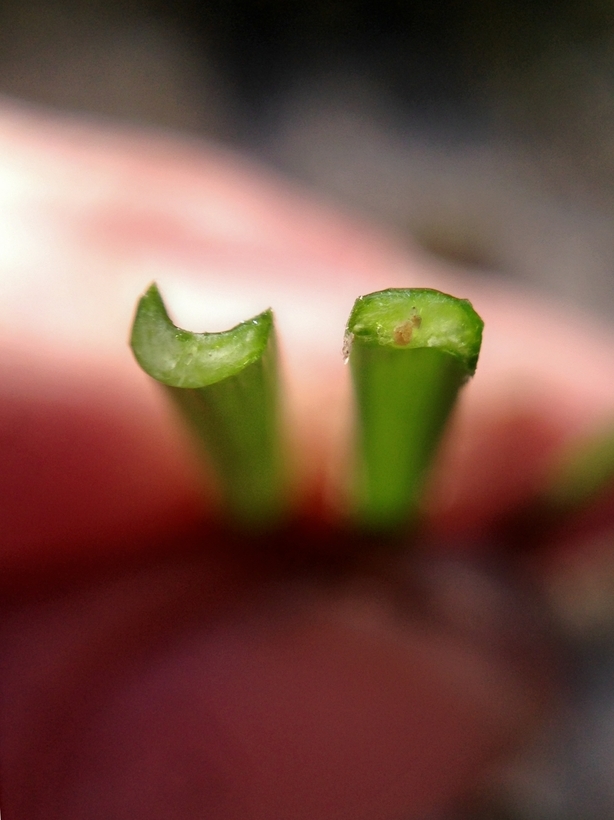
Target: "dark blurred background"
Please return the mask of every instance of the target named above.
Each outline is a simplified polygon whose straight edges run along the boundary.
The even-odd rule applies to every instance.
[[[186,131],[241,147],[346,205],[369,214],[447,258],[529,282],[567,302],[614,317],[614,0],[440,0],[309,0],[105,0],[0,0],[0,92],[37,102]]]
[[[445,259],[531,284],[558,299],[614,322],[614,0],[378,0],[174,0],[0,0],[0,94],[73,111],[187,132],[239,148],[302,181],[343,206],[365,213]],[[576,649],[580,672],[576,673],[575,710],[504,773],[492,799],[469,815],[494,820],[604,820],[614,814],[614,630],[608,629],[605,648],[585,634]]]

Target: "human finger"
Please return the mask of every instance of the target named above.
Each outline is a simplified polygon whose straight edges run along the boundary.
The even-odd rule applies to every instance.
[[[170,533],[211,513],[215,494],[154,385],[137,370],[125,342],[135,298],[154,277],[160,281],[179,324],[218,330],[274,305],[284,353],[288,416],[304,499],[318,497],[338,511],[347,472],[351,408],[348,375],[340,356],[342,329],[354,298],[361,293],[397,285],[437,286],[471,298],[486,321],[484,347],[477,375],[465,392],[426,505],[433,530],[450,538],[474,539],[504,512],[533,493],[555,448],[609,414],[614,407],[611,335],[537,301],[450,270],[400,246],[359,222],[345,219],[233,155],[220,150],[143,133],[123,133],[75,120],[46,118],[19,108],[5,108],[0,136],[3,183],[2,304],[2,447],[3,559],[7,562],[38,561],[74,554],[130,550],[147,543],[154,533]]]

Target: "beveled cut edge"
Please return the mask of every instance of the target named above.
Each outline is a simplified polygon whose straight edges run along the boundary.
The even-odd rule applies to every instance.
[[[350,354],[352,346],[357,342],[400,349],[437,348],[454,356],[461,361],[469,376],[474,375],[480,351],[484,324],[469,300],[455,297],[433,289],[423,288],[393,288],[367,294],[358,298],[355,302],[346,327],[343,350],[345,359]]]
[[[181,329],[174,325],[170,318],[156,283],[152,283],[140,299],[136,311],[131,333],[130,344],[138,363],[145,372],[158,381],[169,386],[187,388],[200,388],[219,382],[240,372],[246,367],[261,358],[274,334],[274,320],[271,308],[228,330],[217,333],[197,333]]]

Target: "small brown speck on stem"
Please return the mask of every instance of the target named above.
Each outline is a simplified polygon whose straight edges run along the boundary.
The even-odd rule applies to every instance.
[[[414,328],[419,328],[421,325],[421,317],[415,313],[411,318],[402,323],[395,328],[393,332],[393,339],[394,343],[401,346],[405,346],[409,344],[412,338]]]

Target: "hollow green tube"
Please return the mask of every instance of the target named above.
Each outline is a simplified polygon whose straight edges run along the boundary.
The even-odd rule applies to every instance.
[[[162,384],[204,447],[206,456],[216,472],[230,515],[241,524],[254,527],[266,526],[277,521],[285,507],[285,464],[280,427],[279,385],[276,338],[272,311],[268,310],[222,333],[193,333],[176,327],[171,321],[157,286],[152,284],[138,303],[130,340],[134,355],[143,370]]]
[[[360,526],[379,532],[395,531],[415,517],[428,473],[447,421],[461,387],[475,372],[482,339],[483,322],[469,302],[429,289],[390,289],[360,297],[355,303],[347,324],[344,347],[351,367],[356,405],[356,474],[354,490],[355,515]]]

